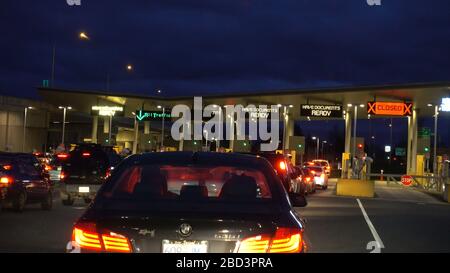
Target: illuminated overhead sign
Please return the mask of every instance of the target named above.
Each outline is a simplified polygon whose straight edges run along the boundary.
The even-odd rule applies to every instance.
[[[123,107],[119,106],[92,106],[91,110],[93,111],[91,112],[97,112],[99,113],[94,113],[92,114],[97,114],[101,116],[113,116],[117,113],[115,112],[121,112],[119,113],[123,114]]]
[[[411,116],[412,114],[412,108],[413,104],[411,103],[399,102],[368,102],[367,105],[367,109],[368,109],[367,113],[373,115],[396,116]]]
[[[140,110],[136,110],[136,120],[140,122],[145,121],[155,120],[170,119],[172,118],[170,109],[165,109],[165,111],[150,111]]]
[[[245,108],[241,108],[244,113],[249,113],[249,117],[252,118],[265,118],[270,119],[271,115],[271,113],[276,113],[278,112],[278,108],[272,108],[258,107],[249,107]]]
[[[442,98],[441,111],[446,112],[450,112],[450,98]]]
[[[315,105],[309,104],[302,104],[300,108],[300,115],[303,116],[313,117],[332,118],[342,118],[343,114],[343,109],[342,105],[325,105],[313,104]]]

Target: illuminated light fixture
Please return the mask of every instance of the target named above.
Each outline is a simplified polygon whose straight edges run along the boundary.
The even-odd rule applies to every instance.
[[[385,151],[386,153],[390,153],[391,151],[391,146],[387,145],[385,147]]]
[[[291,103],[291,105],[289,105],[289,108],[293,108],[294,107]]]
[[[434,105],[430,103],[427,104],[428,107],[432,107]]]
[[[126,69],[129,71],[133,70],[133,66],[129,64],[130,65],[127,65]]]
[[[163,107],[160,105],[158,105],[157,108],[160,109]]]
[[[442,98],[440,109],[441,111],[446,112],[450,112],[450,98]]]
[[[362,108],[366,106],[364,104],[360,104],[361,109]]]
[[[350,104],[347,104],[348,107],[352,107],[354,105]]]
[[[80,32],[79,34],[79,38],[83,40],[89,40],[89,38],[85,32]]]
[[[277,104],[278,107],[282,107],[282,104]]]

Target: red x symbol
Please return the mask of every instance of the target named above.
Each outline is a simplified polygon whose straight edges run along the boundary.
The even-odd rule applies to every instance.
[[[403,115],[412,115],[412,105],[414,104],[410,103],[404,103],[404,111]]]
[[[368,114],[376,114],[376,102],[368,102]]]

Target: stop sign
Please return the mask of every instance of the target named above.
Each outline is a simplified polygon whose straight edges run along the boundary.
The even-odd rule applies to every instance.
[[[401,178],[401,183],[405,186],[411,186],[413,181],[413,180],[412,176],[408,175],[403,175]]]

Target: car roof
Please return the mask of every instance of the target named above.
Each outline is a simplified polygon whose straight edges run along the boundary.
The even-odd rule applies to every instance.
[[[160,152],[158,153],[153,152],[149,153],[137,154],[129,157],[127,161],[133,160],[137,163],[142,163],[163,164],[168,165],[172,164],[176,165],[181,164],[202,164],[206,165],[211,164],[221,164],[231,166],[238,166],[255,167],[262,166],[267,163],[268,163],[266,159],[249,154],[231,153],[205,152]]]

